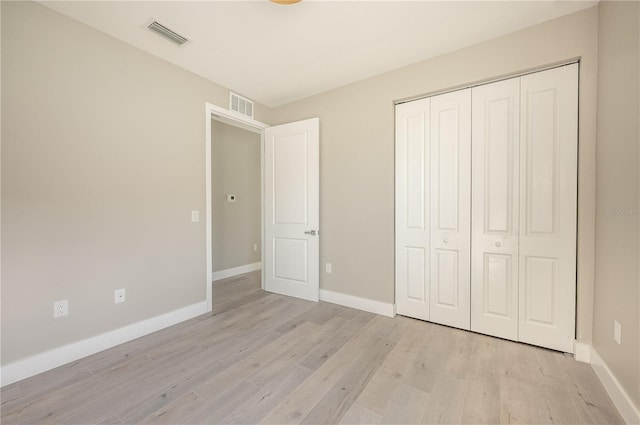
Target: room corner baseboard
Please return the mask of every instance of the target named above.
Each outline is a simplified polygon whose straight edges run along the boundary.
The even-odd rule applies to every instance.
[[[256,262],[256,263],[240,266],[219,271],[213,272],[211,277],[212,281],[215,281],[227,278],[254,271],[262,269],[262,262]]]
[[[575,360],[580,362],[587,363],[591,363],[591,345],[586,343],[575,341],[574,348],[574,356]]]
[[[394,317],[396,314],[396,308],[395,304],[382,302],[354,296],[337,292],[320,289],[320,300],[331,303],[353,308],[389,317]]]
[[[627,424],[640,424],[640,409],[635,405],[631,399],[607,365],[592,346],[591,353],[591,365],[597,376],[616,407]]]
[[[203,314],[207,312],[207,302],[203,301],[195,304],[138,322],[73,343],[37,354],[2,366],[0,370],[0,386],[5,386],[57,367],[154,332]]]

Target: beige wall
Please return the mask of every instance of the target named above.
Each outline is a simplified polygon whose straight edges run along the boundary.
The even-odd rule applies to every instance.
[[[597,48],[597,7],[502,37],[274,109],[271,116],[275,124],[319,115],[321,126],[320,156],[321,168],[321,263],[332,262],[333,274],[321,273],[321,288],[385,302],[394,302],[394,101],[447,89],[581,57],[580,94],[579,220],[577,338],[590,343],[592,326],[595,201],[595,139]]]
[[[594,330],[593,343],[594,347],[632,399],[640,409],[640,272],[638,261],[640,224],[640,130],[638,124],[640,113],[639,101],[640,83],[640,2],[614,2],[604,1],[599,4],[598,112],[596,249],[595,273]],[[622,325],[622,337],[620,346],[613,341],[613,323],[615,319]]]
[[[228,90],[32,2],[2,2],[2,302],[2,365],[34,354],[205,300],[206,269],[204,220],[191,224],[191,210],[205,211],[205,102],[228,105]],[[69,299],[69,317],[53,320],[53,301]],[[126,287],[127,302],[115,306],[113,290]],[[265,107],[256,105],[256,119],[265,121]]]
[[[261,135],[213,120],[212,121],[212,217],[213,239],[213,272],[254,263],[261,261]],[[227,194],[236,194],[236,202],[227,202]],[[252,250],[253,244],[257,244],[258,252]]]

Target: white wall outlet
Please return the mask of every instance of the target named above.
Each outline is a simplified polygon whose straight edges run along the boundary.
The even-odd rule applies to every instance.
[[[254,243],[252,248],[254,252],[257,252],[258,248],[258,245],[255,243]]]
[[[195,222],[199,222],[199,211],[195,210],[192,210],[191,213],[191,221],[195,223]]]
[[[69,313],[69,309],[68,300],[64,300],[60,301],[54,302],[54,318],[58,318],[60,317],[67,316]]]
[[[227,197],[227,201],[230,202],[235,202],[236,200],[236,195],[234,194],[228,194]]]
[[[617,344],[621,344],[621,327],[620,323],[614,320],[614,340]]]
[[[331,274],[332,272],[332,264],[330,263],[326,263],[325,268],[326,273]]]
[[[126,298],[126,290],[124,289],[118,289],[114,291],[114,303],[116,304],[125,302]]]

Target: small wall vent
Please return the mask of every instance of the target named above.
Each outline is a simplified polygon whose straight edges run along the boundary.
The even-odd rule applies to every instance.
[[[178,45],[182,45],[189,41],[188,39],[156,21],[155,21],[148,25],[149,29],[154,31],[168,39],[178,44]]]
[[[251,118],[255,117],[254,116],[254,102],[239,95],[230,91],[230,110],[238,112]]]

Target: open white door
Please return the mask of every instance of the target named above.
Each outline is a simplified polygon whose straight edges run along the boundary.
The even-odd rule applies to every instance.
[[[265,129],[264,181],[265,187],[265,242],[263,270],[266,291],[318,302],[319,296],[319,118],[306,120],[272,127]]]

